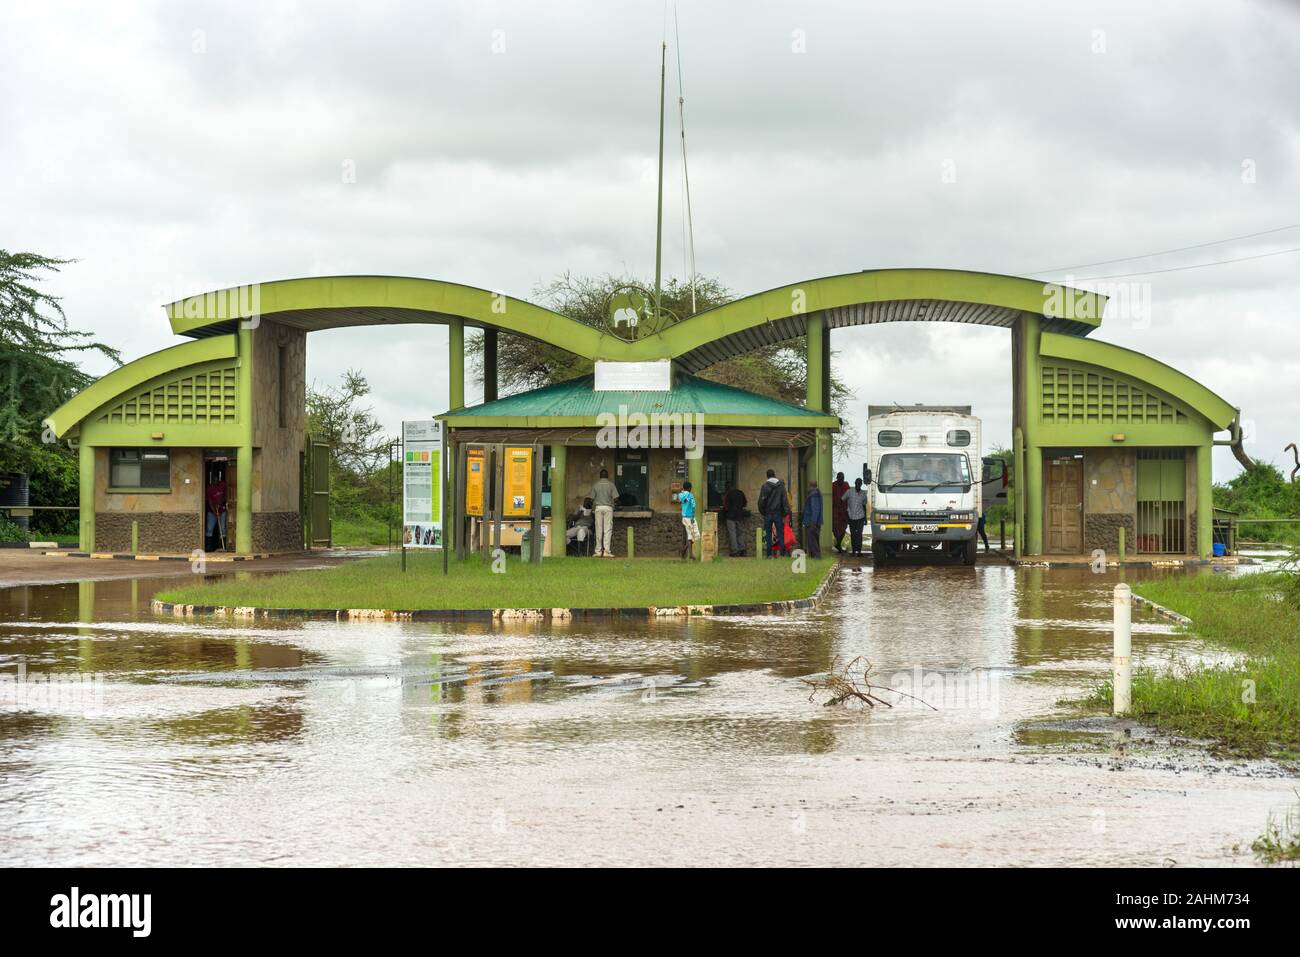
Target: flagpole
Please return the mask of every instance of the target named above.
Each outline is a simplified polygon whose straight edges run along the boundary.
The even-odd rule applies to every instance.
[[[661,314],[661,277],[662,255],[663,197],[664,118],[665,112],[666,39],[661,45],[661,77],[659,131],[658,182],[656,241],[655,290],[654,297],[656,326],[658,326]]]

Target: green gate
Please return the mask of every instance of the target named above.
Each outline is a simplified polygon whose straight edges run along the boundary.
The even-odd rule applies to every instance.
[[[330,514],[330,448],[323,436],[317,433],[309,433],[305,439],[301,484],[303,500],[301,511],[303,523],[303,540],[306,548],[328,547],[332,545]]]
[[[1186,507],[1186,463],[1184,450],[1179,448],[1139,449],[1137,457],[1137,552],[1149,554],[1185,554],[1187,550]]]

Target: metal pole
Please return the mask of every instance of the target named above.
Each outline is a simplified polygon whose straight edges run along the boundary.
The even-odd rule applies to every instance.
[[[658,186],[656,238],[655,296],[655,323],[659,323],[661,300],[662,233],[663,217],[663,174],[665,79],[666,73],[666,41],[661,44],[661,85],[659,129]]]
[[[1005,516],[1000,517],[1000,548],[1004,553],[1006,549],[1006,538],[1005,534],[1006,530],[1006,523]]]
[[[1131,713],[1131,679],[1132,675],[1131,634],[1132,596],[1130,585],[1120,582],[1114,587],[1113,608],[1114,631],[1113,648],[1113,714],[1117,717]]]

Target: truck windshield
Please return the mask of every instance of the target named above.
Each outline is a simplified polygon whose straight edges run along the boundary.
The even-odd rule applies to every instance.
[[[969,464],[965,454],[915,453],[891,453],[881,457],[877,479],[878,486],[883,489],[907,487],[921,487],[936,489],[945,486],[969,486],[971,482]]]

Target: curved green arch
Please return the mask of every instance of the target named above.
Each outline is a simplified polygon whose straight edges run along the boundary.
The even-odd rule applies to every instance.
[[[1227,429],[1236,417],[1238,411],[1221,397],[1187,375],[1144,354],[1105,342],[1043,332],[1040,342],[1040,356],[1075,361],[1122,373],[1151,386],[1184,403],[1219,429]]]
[[[626,343],[599,330],[541,306],[484,289],[432,279],[376,276],[338,276],[289,279],[213,291],[179,300],[164,306],[175,334],[199,336],[232,329],[238,321],[256,315],[307,330],[353,326],[410,323],[446,323],[458,318],[476,326],[497,328],[549,343],[587,358],[595,358]]]
[[[211,337],[181,344],[141,357],[113,370],[91,384],[49,415],[43,422],[61,439],[74,427],[90,416],[102,406],[159,376],[194,365],[215,360],[236,358],[238,354],[237,337],[227,335]]]
[[[804,334],[808,315],[825,315],[831,328],[881,321],[957,321],[1010,327],[1019,315],[1027,313],[1044,318],[1043,328],[1084,336],[1100,325],[1107,297],[1094,293],[1014,276],[946,269],[884,269],[832,276],[790,284],[745,297],[688,318],[653,335],[629,344],[628,359],[679,358],[701,352],[695,368],[726,353],[742,352],[756,340],[767,344]],[[907,303],[912,307],[883,314],[854,314],[851,309],[885,303]],[[710,344],[732,337],[735,348],[709,351]]]

